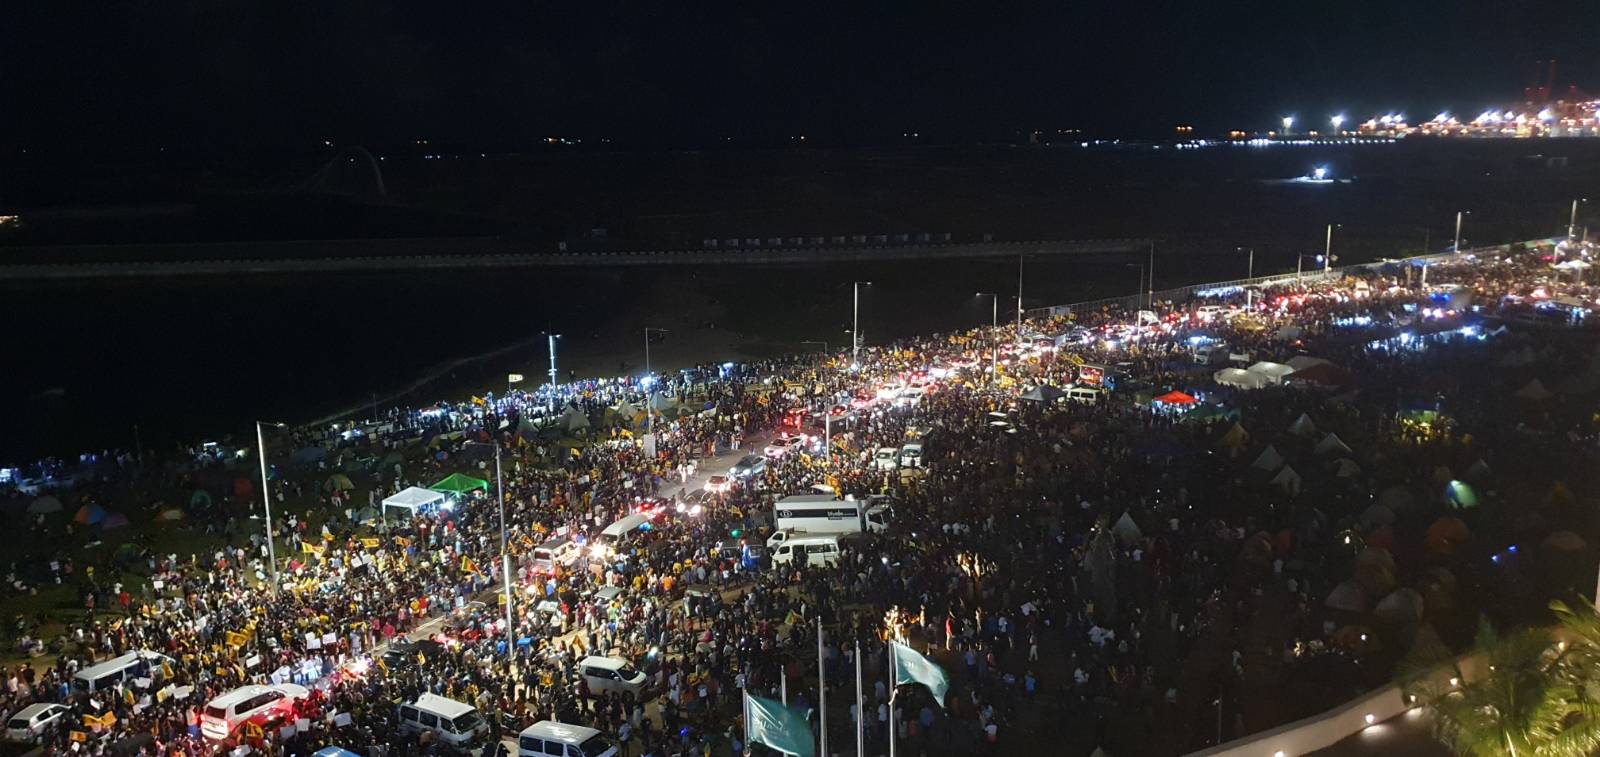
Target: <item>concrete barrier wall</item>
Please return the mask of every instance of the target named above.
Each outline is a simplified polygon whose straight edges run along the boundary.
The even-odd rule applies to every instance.
[[[449,240],[438,242],[439,251],[427,252],[428,240],[394,240],[404,249],[423,249],[416,254],[340,254],[340,249],[367,249],[385,242],[276,243],[78,248],[87,256],[103,258],[111,254],[123,259],[95,259],[84,262],[21,263],[0,265],[0,280],[31,280],[266,273],[319,273],[357,271],[685,265],[759,265],[1003,257],[1114,254],[1145,249],[1149,242],[1143,239],[1081,240],[740,249],[596,251],[535,253],[451,252]],[[22,258],[46,254],[70,260],[74,249],[15,248]],[[264,245],[296,253],[272,258],[254,257]],[[153,259],[157,251],[183,255],[182,259]]]

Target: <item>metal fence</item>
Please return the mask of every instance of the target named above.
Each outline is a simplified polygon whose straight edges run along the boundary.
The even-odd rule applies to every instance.
[[[1137,310],[1148,300],[1178,302],[1186,301],[1204,290],[1238,288],[1249,286],[1265,288],[1286,284],[1312,282],[1341,278],[1347,274],[1373,270],[1384,265],[1397,264],[1414,264],[1457,259],[1454,253],[1436,253],[1332,268],[1321,268],[1302,272],[1202,283],[1155,291],[1025,310],[1024,316],[1031,319],[1068,314],[1111,307],[1119,307],[1126,310]],[[1464,254],[1476,256],[1506,254],[1516,245],[1509,244],[1465,249]],[[1526,246],[1555,243],[1556,239],[1534,239],[1519,244]]]

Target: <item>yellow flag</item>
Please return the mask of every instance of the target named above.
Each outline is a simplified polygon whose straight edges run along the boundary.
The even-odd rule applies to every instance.
[[[376,538],[362,538],[361,542],[364,547],[368,549],[377,549],[380,545],[380,540]]]

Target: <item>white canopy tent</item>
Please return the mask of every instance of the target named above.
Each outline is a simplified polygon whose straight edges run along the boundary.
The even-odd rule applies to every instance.
[[[1142,538],[1142,532],[1129,513],[1125,511],[1112,527],[1113,533],[1123,545],[1130,545]]]
[[[406,510],[407,518],[418,513],[443,506],[448,499],[446,494],[423,488],[413,486],[384,499],[383,503],[383,517],[386,518],[391,508]]]
[[[590,424],[587,415],[574,404],[569,404],[560,419],[562,429],[567,432],[571,432],[588,428]]]
[[[1217,384],[1252,390],[1262,388],[1274,382],[1265,376],[1243,369],[1230,367],[1215,372],[1212,377]]]
[[[1302,478],[1290,465],[1285,465],[1272,480],[1271,483],[1280,487],[1288,494],[1296,495],[1301,492]]]
[[[1253,468],[1269,471],[1276,471],[1285,464],[1285,460],[1280,453],[1278,453],[1274,446],[1268,445],[1255,460],[1252,464]]]
[[[1330,365],[1331,361],[1321,358],[1304,355],[1300,355],[1290,359],[1285,363],[1296,371],[1302,370],[1319,365]]]
[[[1280,384],[1285,376],[1293,373],[1295,369],[1287,365],[1266,361],[1260,361],[1250,366],[1247,370],[1259,374],[1268,378],[1272,384]]]
[[[1314,449],[1314,453],[1320,455],[1340,453],[1345,454],[1350,454],[1352,450],[1334,433],[1327,433]]]
[[[1315,433],[1317,429],[1314,423],[1307,414],[1303,413],[1287,428],[1290,433],[1300,436],[1309,436]]]

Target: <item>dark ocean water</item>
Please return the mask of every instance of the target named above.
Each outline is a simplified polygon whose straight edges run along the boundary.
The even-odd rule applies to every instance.
[[[991,309],[974,291],[1000,291],[1002,320],[1014,315],[1015,259],[914,263],[566,271],[410,272],[0,285],[0,465],[131,443],[136,424],[146,445],[166,445],[246,432],[253,418],[302,422],[384,397],[426,375],[439,377],[403,401],[428,401],[495,384],[509,370],[542,380],[547,359],[541,331],[562,332],[561,367],[589,376],[638,369],[643,359],[639,328],[666,325],[675,333],[654,351],[656,368],[809,349],[802,340],[847,341],[851,280],[875,282],[863,299],[863,333],[869,342],[988,322]],[[681,178],[667,159],[642,160],[636,181],[619,175],[573,192],[631,191],[604,201],[634,227],[677,238],[928,230],[995,231],[1003,238],[1158,236],[1157,288],[1244,275],[1245,259],[1236,246],[1256,247],[1256,274],[1293,269],[1296,252],[1321,252],[1324,224],[1338,221],[1335,249],[1347,263],[1446,244],[1456,209],[1470,209],[1469,242],[1492,243],[1564,231],[1566,201],[1600,174],[1600,153],[1554,168],[1543,155],[1559,144],[1373,146],[1259,153],[1228,147],[1199,158],[1147,151],[1078,157],[1062,152],[922,156],[910,161],[850,155],[823,161],[768,160],[757,168],[747,193],[734,183],[742,158],[724,155],[711,170],[700,155]],[[1024,273],[1028,308],[1133,292],[1143,255],[1127,259],[1029,260]],[[1350,183],[1316,186],[1273,183],[1320,163],[1332,163]],[[481,189],[448,196],[448,204],[504,205]],[[495,359],[445,369],[452,361],[526,342]],[[390,183],[403,188],[408,180],[400,169]],[[749,204],[761,212],[724,213]]]

